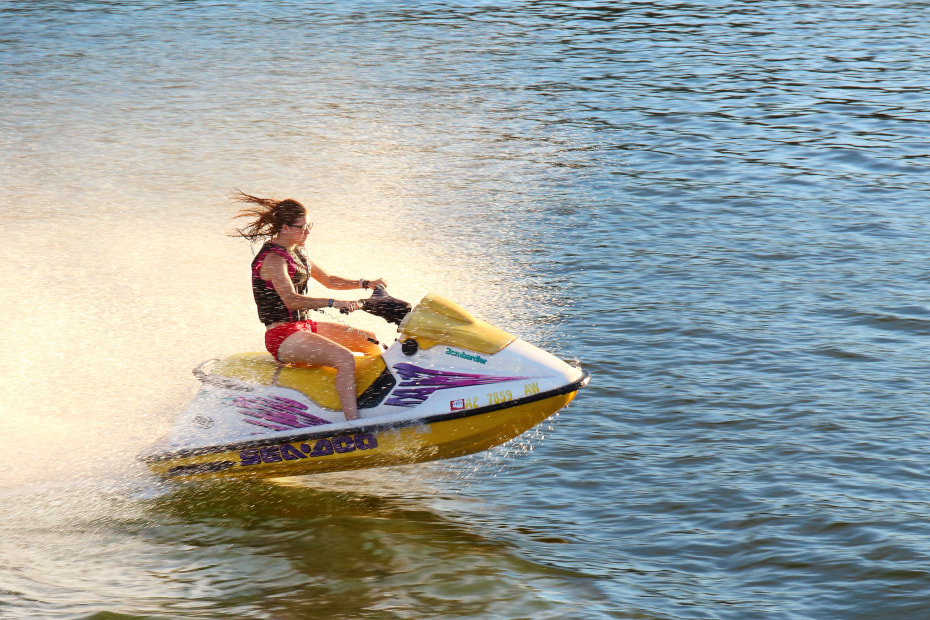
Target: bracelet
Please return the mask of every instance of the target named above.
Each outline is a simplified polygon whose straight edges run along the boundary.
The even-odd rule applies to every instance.
[[[368,289],[370,284],[370,280],[360,279],[358,285],[359,283],[359,288],[366,289]]]
[[[328,301],[328,307],[331,308],[333,307],[334,303],[334,299],[330,298]]]

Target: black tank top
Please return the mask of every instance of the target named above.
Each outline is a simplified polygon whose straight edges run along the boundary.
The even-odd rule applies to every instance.
[[[284,258],[287,262],[288,274],[294,286],[295,291],[300,294],[306,294],[310,270],[308,261],[305,255],[299,251],[294,253],[290,252],[285,248],[269,241],[264,244],[252,262],[252,289],[260,321],[266,325],[277,322],[290,322],[306,320],[309,310],[289,310],[273,286],[272,282],[261,278],[260,271],[263,263],[267,255],[272,252]]]

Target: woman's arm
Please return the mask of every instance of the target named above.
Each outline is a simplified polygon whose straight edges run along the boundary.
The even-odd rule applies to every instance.
[[[381,278],[371,281],[363,280],[353,280],[328,274],[316,264],[311,262],[311,271],[310,276],[328,289],[337,290],[350,290],[362,288],[375,288],[378,286],[386,286],[386,282]],[[363,286],[367,281],[367,287]]]
[[[297,293],[288,274],[286,260],[277,254],[269,253],[266,257],[261,267],[260,274],[262,278],[271,282],[275,290],[289,310],[304,310],[331,307],[341,309],[354,310],[358,309],[358,302],[354,301],[332,300],[334,305],[330,306],[330,300],[326,298],[314,298]],[[347,288],[358,288],[356,286]]]

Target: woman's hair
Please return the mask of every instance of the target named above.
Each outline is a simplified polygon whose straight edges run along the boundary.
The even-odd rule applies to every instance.
[[[277,234],[283,225],[292,225],[307,214],[305,207],[298,201],[291,199],[277,200],[253,196],[240,191],[233,193],[232,199],[241,202],[247,203],[251,205],[238,213],[235,217],[254,218],[251,222],[242,228],[237,229],[237,233],[231,236],[243,237],[253,242],[265,237],[271,237]]]

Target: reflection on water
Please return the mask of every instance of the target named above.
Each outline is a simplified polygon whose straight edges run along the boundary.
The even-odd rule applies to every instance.
[[[429,508],[430,497],[418,494],[416,479],[407,479],[407,491],[400,491],[403,480],[375,473],[366,484],[357,477],[353,491],[329,475],[329,489],[314,489],[295,478],[284,485],[261,482],[228,482],[154,488],[141,494],[123,485],[108,492],[98,487],[54,488],[7,496],[22,514],[35,514],[29,525],[17,527],[16,536],[4,536],[0,549],[5,558],[17,558],[4,570],[12,579],[5,582],[0,602],[13,601],[11,612],[53,617],[90,617],[96,612],[147,616],[292,618],[371,617],[396,618],[457,615],[492,616],[550,614],[556,609],[568,616],[582,612],[582,602],[605,599],[586,575],[521,559],[511,545],[484,536],[464,518]]]
[[[417,501],[339,491],[322,491],[293,487],[262,488],[257,494],[237,487],[235,500],[227,488],[178,494],[158,507],[180,521],[184,546],[209,549],[220,539],[237,547],[237,573],[263,576],[250,586],[276,598],[268,610],[285,609],[293,613],[312,610],[350,617],[362,611],[383,611],[388,618],[394,609],[404,609],[404,614],[443,615],[461,613],[478,616],[491,616],[522,607],[533,609],[536,590],[552,590],[566,602],[572,599],[573,581],[586,577],[520,560],[506,544],[484,538],[466,524],[456,523],[418,505]],[[283,584],[266,565],[280,562],[282,571],[297,573]],[[167,539],[176,544],[178,532],[168,532]],[[569,615],[573,610],[566,605],[563,611]],[[205,512],[205,503],[213,505]]]

